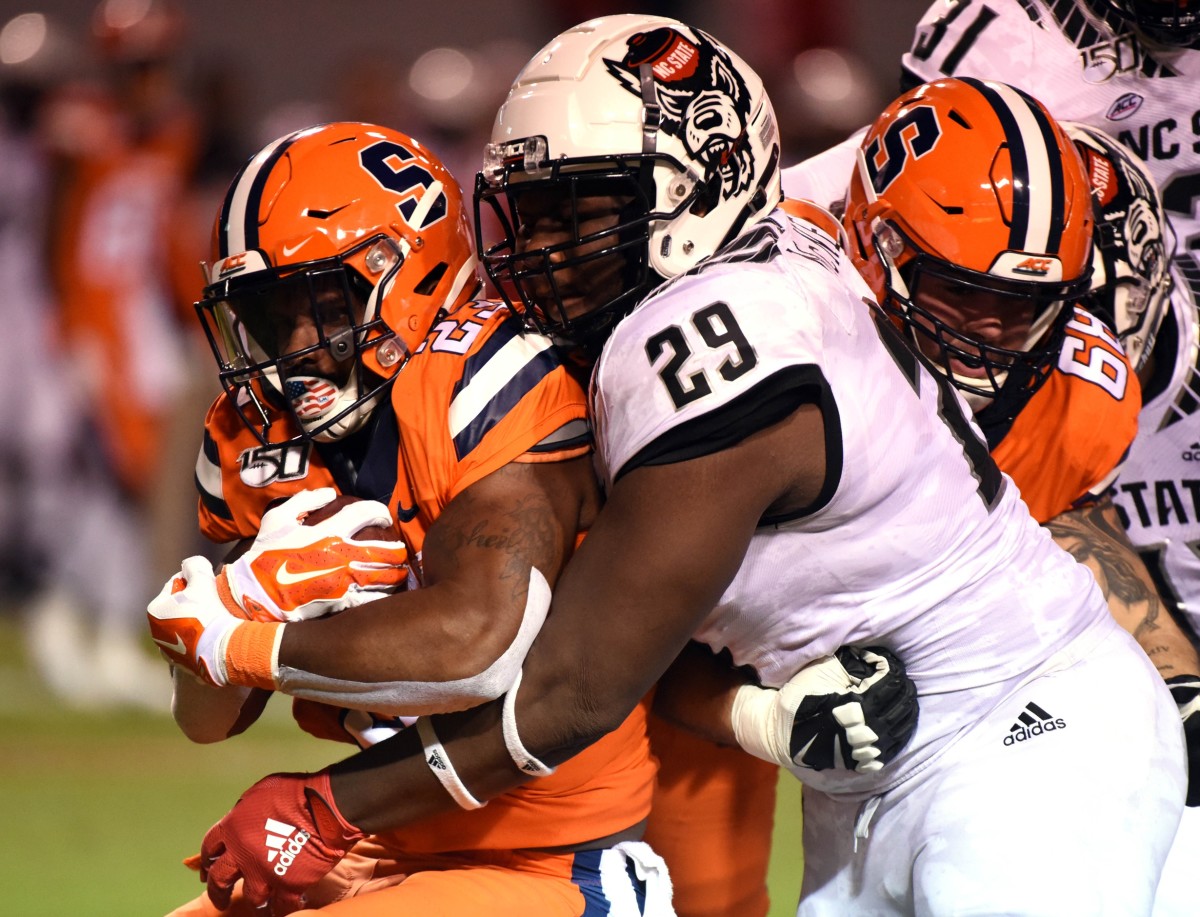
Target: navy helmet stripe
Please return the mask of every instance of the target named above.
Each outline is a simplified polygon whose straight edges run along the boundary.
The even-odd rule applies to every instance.
[[[1013,177],[1013,206],[1009,248],[1016,251],[1057,253],[1061,245],[1064,223],[1065,182],[1062,157],[1049,118],[1030,96],[1007,85],[966,77],[962,80],[984,95],[1000,121],[1008,143]],[[1036,189],[1038,198],[1031,197],[1030,190]]]
[[[964,78],[963,82],[968,83],[983,95],[998,117],[1008,144],[1013,177],[1012,198],[1012,210],[1008,248],[1012,250],[1025,250],[1029,224],[1029,174],[1025,148],[1015,116],[993,88],[983,81],[975,78]]]
[[[1058,144],[1053,127],[1049,118],[1036,102],[1023,91],[1017,90],[1027,101],[1043,139],[1044,148],[1049,152],[1048,160],[1051,165],[1049,172],[1049,187],[1050,193],[1049,222],[1045,252],[1057,255],[1061,248],[1066,218],[1066,193],[1065,164],[1062,157],[1058,152]]]
[[[223,203],[218,234],[218,252],[222,258],[258,247],[258,215],[263,189],[275,165],[297,138],[312,129],[305,129],[285,136],[262,150],[243,166],[230,188]]]

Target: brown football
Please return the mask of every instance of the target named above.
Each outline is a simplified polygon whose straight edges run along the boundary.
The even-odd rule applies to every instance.
[[[339,495],[332,502],[305,515],[302,521],[306,525],[313,525],[325,520],[337,513],[343,507],[354,502],[358,502],[361,498],[350,495]],[[367,526],[354,533],[355,537],[362,540],[385,541],[401,541],[402,539],[394,524],[390,526]]]

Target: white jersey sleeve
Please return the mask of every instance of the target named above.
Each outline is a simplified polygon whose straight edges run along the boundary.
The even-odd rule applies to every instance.
[[[782,171],[782,185],[786,198],[809,200],[840,214],[853,173],[857,166],[857,153],[867,130],[865,126],[840,143]]]
[[[592,388],[594,421],[607,485],[639,465],[668,463],[718,451],[791,414],[802,403],[819,403],[823,396],[821,313],[862,306],[835,291],[835,283],[851,283],[869,298],[869,291],[840,255],[835,241],[816,228],[781,217],[794,231],[781,233],[782,222],[766,221],[696,270],[661,289],[619,324],[597,367]],[[827,269],[813,272],[802,287],[791,282],[784,261],[776,259],[781,249],[800,250]],[[778,267],[754,272],[752,284],[742,267],[751,262]]]

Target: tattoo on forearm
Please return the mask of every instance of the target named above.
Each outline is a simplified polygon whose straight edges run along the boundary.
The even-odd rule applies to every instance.
[[[549,577],[557,572],[563,561],[562,535],[552,506],[543,494],[530,494],[498,512],[492,507],[485,510],[468,490],[456,498],[455,510],[444,515],[436,537],[441,555],[450,564],[470,563],[467,553],[481,549],[502,552],[506,558],[500,575],[501,581],[510,583],[515,593],[527,589],[530,565],[536,566]],[[460,518],[463,524],[455,525]]]
[[[1056,540],[1081,563],[1100,570],[1096,578],[1111,607],[1117,601],[1133,614],[1135,609],[1144,609],[1133,634],[1140,642],[1151,632],[1161,627],[1158,621],[1162,609],[1159,597],[1138,569],[1141,561],[1124,536],[1106,516],[1103,504],[1059,516],[1046,524]]]

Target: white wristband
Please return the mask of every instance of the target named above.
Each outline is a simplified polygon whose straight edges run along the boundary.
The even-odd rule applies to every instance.
[[[416,724],[417,731],[423,745],[426,762],[447,792],[460,807],[466,810],[477,809],[487,805],[473,796],[459,777],[437,735],[429,717],[420,717]]]
[[[737,690],[730,715],[731,722],[738,745],[746,752],[763,760],[784,766],[793,765],[788,749],[790,738],[790,730],[784,730],[781,720],[781,698],[778,690],[750,685],[744,685]]]
[[[515,699],[522,679],[523,671],[518,670],[515,680],[505,696],[502,715],[502,726],[505,743],[511,757],[521,771],[536,777],[544,777],[555,773],[555,768],[546,765],[528,751],[520,740],[515,717]]]

